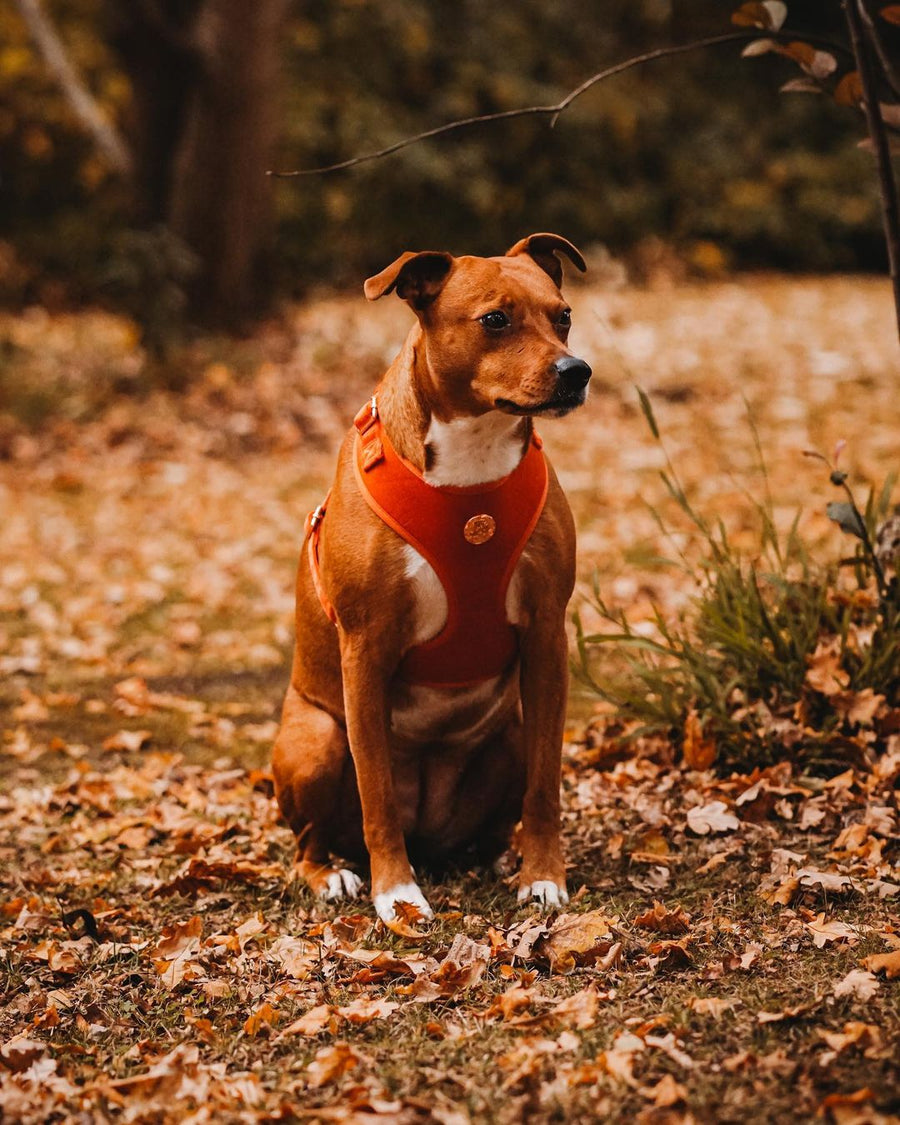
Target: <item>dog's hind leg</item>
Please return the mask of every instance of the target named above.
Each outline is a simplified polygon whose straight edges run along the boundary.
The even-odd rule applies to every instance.
[[[317,895],[327,899],[356,898],[363,882],[355,873],[331,862],[330,843],[341,835],[341,823],[347,810],[342,808],[346,773],[352,768],[346,733],[330,714],[305,700],[292,685],[288,689],[283,710],[281,726],[274,746],[272,764],[276,795],[281,811],[298,840],[297,872]]]

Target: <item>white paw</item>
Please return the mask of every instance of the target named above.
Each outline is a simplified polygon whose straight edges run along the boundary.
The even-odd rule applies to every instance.
[[[543,908],[557,907],[568,903],[569,897],[565,887],[548,880],[540,880],[530,884],[526,884],[519,889],[517,897],[519,902],[524,902],[528,900],[534,900]]]
[[[346,869],[338,869],[328,875],[325,888],[321,894],[322,898],[329,901],[345,898],[356,899],[363,885],[362,880],[354,873]]]
[[[374,896],[374,904],[376,912],[381,920],[385,922],[393,921],[396,917],[395,904],[399,902],[409,903],[420,910],[424,918],[429,920],[433,918],[433,912],[424,896],[419,888],[414,882],[400,884],[386,891]]]

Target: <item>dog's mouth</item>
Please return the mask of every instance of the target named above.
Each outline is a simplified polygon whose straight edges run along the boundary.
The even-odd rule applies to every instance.
[[[524,416],[534,416],[545,415],[553,417],[562,417],[585,403],[586,395],[586,389],[581,389],[577,391],[567,394],[556,395],[541,403],[535,404],[521,404],[505,398],[497,398],[494,405],[497,409],[509,414]]]

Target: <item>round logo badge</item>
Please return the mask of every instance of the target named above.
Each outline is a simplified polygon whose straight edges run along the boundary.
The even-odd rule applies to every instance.
[[[465,524],[463,530],[464,537],[470,543],[477,545],[488,541],[494,534],[496,530],[496,523],[493,517],[487,514],[481,514],[471,517]]]

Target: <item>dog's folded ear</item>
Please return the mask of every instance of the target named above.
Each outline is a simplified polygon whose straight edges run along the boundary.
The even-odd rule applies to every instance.
[[[586,263],[581,253],[571,242],[561,236],[551,233],[536,233],[522,239],[507,251],[506,256],[528,255],[547,273],[559,288],[562,281],[562,268],[555,252],[562,252],[583,273],[586,269]]]
[[[426,251],[422,252],[405,252],[380,273],[366,280],[364,287],[365,296],[370,300],[376,300],[396,289],[396,293],[416,310],[423,310],[439,293],[453,265],[453,256],[447,252]]]

